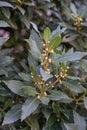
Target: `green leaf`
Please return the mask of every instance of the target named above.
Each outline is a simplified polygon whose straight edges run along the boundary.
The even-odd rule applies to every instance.
[[[70,8],[74,14],[77,14],[77,10],[74,4],[72,3],[70,3]]]
[[[67,76],[67,79],[76,80],[80,80],[81,82],[81,78],[76,76]]]
[[[23,16],[25,14],[25,10],[21,7],[17,5],[16,6],[16,7],[21,13]]]
[[[81,64],[83,69],[84,69],[85,72],[87,72],[87,60],[82,60]]]
[[[65,101],[66,102],[71,101],[69,97],[63,92],[59,90],[51,90],[51,94],[49,95],[48,96],[49,99],[56,101],[61,101],[61,103],[63,99],[63,103]]]
[[[11,97],[9,100],[8,98],[4,104],[3,109],[5,110],[11,106],[12,104],[13,99]]]
[[[10,80],[8,81],[3,81],[12,92],[21,96],[25,96],[23,92],[21,90],[23,85],[24,87],[24,84],[20,81],[14,80]]]
[[[17,23],[11,20],[13,19],[8,19],[7,21],[10,26],[11,28],[12,26],[12,28],[17,30],[18,28],[17,24],[15,24]]]
[[[10,54],[11,53],[13,49],[9,48],[5,49],[4,49],[0,51],[0,56],[4,56]]]
[[[0,96],[1,96],[5,97],[10,95],[9,91],[2,86],[1,85],[0,83]],[[0,101],[3,100],[2,98]],[[5,104],[4,103],[4,105],[5,105]]]
[[[45,105],[48,105],[49,101],[50,101],[48,97],[42,96],[40,98],[41,102]]]
[[[40,72],[42,77],[45,81],[53,77],[53,75],[52,74],[48,74],[41,68],[40,67]]]
[[[46,127],[50,127],[51,126],[55,123],[56,119],[55,116],[51,115],[47,121],[46,123]]]
[[[29,23],[32,25],[35,30],[35,31],[39,33],[39,32],[38,28],[36,24],[32,22]]]
[[[25,41],[29,44],[30,50],[30,52],[34,58],[39,59],[40,59],[41,54],[39,50],[35,41],[31,39],[25,39]]]
[[[29,127],[24,127],[26,128],[22,128],[22,130],[30,130]]]
[[[68,124],[64,123],[64,125],[66,129],[67,130],[79,130],[75,124],[67,123]]]
[[[71,11],[69,7],[64,3],[66,2],[63,3],[62,1],[62,5],[63,11],[68,21],[74,18],[73,17],[71,14]]]
[[[0,27],[10,27],[10,25],[6,22],[2,20],[0,20]]]
[[[52,38],[63,33],[66,29],[67,28],[62,28],[62,30],[60,26],[58,26],[57,29],[54,30],[51,34],[50,39],[54,39]]]
[[[35,41],[37,45],[39,50],[42,51],[43,47],[43,42],[37,32],[33,29],[31,31],[30,38],[28,39],[31,39]]]
[[[53,62],[58,63],[63,62],[67,63],[65,62],[71,62],[79,60],[82,58],[87,55],[87,53],[83,52],[75,52],[71,53],[66,53],[62,55],[54,55],[53,60]]]
[[[78,129],[79,130],[86,130],[86,123],[84,117],[80,116],[78,113],[74,112],[73,113],[74,117],[74,121]]]
[[[0,1],[0,7],[9,7],[13,8],[15,7],[11,4],[7,2]]]
[[[31,130],[39,130],[39,124],[37,118],[33,116],[29,116],[26,121],[28,122],[28,124],[31,128]]]
[[[1,56],[0,59],[0,65],[1,67],[8,66],[13,60],[13,58],[9,56]]]
[[[11,13],[9,9],[10,8],[2,8],[2,12],[6,18],[10,19]]]
[[[54,37],[53,38],[48,45],[49,50],[55,49],[61,42],[61,37],[62,36],[58,35]]]
[[[63,85],[69,89],[73,92],[77,93],[81,93],[85,91],[85,89],[82,85],[75,81],[70,82],[68,81],[69,82],[63,81]]]
[[[34,67],[38,66],[38,62],[36,58],[31,55],[33,54],[29,53],[28,58],[28,62],[29,66],[30,66],[34,65]]]
[[[47,120],[48,120],[51,114],[49,110],[50,109],[45,108],[45,110],[43,107],[42,112],[43,114],[46,119]]]
[[[87,28],[87,22],[82,22],[81,24],[82,26],[86,26]]]
[[[44,30],[44,39],[47,44],[48,42],[50,37],[51,31],[48,27]]]
[[[26,127],[21,130],[30,130],[29,127]]]
[[[0,37],[0,46],[2,46],[9,38]]]
[[[5,115],[4,120],[2,125],[10,124],[20,119],[21,115],[21,105],[20,104],[16,105],[12,106],[12,107]]]
[[[6,68],[0,68],[0,75],[6,75],[4,76],[8,77],[8,72]]]
[[[38,93],[34,87],[30,86],[23,86],[21,89],[24,94],[28,96],[34,96],[38,94]]]
[[[84,105],[87,110],[87,97],[84,97]]]
[[[80,17],[85,18],[87,15],[87,8],[80,8]]]
[[[25,81],[31,81],[31,78],[29,74],[23,73],[18,73],[19,76]]]
[[[21,21],[23,22],[27,29],[30,29],[30,25],[29,18],[25,15],[21,15],[20,13],[21,17]]]
[[[22,114],[21,119],[22,121],[35,111],[39,105],[39,100],[38,100],[35,98],[34,98],[31,97],[27,99],[23,105],[22,110]]]

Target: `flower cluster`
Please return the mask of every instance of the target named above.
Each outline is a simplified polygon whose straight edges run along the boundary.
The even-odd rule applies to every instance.
[[[41,98],[39,97],[45,96],[46,98],[47,94],[46,92],[42,92],[44,93],[40,93],[37,97],[39,99]]]
[[[60,72],[57,74],[55,74],[56,80],[58,82],[61,84],[62,84],[62,80],[66,78],[67,76],[67,72],[69,68],[68,66],[64,68],[62,67],[60,68]]]
[[[34,80],[36,86],[37,85],[39,89],[40,90],[41,90],[45,83],[44,79],[39,75],[32,73],[31,72],[31,76]]]
[[[39,98],[43,96],[47,96],[47,95],[44,85],[45,87],[45,82],[43,78],[39,75],[32,73],[31,72],[31,76],[34,80],[35,84],[38,88],[39,90],[39,94],[37,96],[38,99],[41,99]]]
[[[42,77],[42,76],[37,74],[36,71],[33,70],[31,74],[31,76],[34,80],[36,86],[38,87],[39,93],[37,96],[38,100],[39,99],[44,96],[45,98],[47,95],[47,93],[48,89],[53,88],[54,88],[57,83],[58,83],[62,84],[62,80],[64,80],[67,76],[67,72],[69,68],[69,67],[63,64],[64,65],[60,65],[58,69],[58,73],[54,74],[53,75],[54,79],[53,81],[49,80],[50,81],[45,81]],[[42,62],[41,60],[41,65],[46,73],[49,74],[51,73],[50,66],[52,64],[52,60],[50,56],[52,56],[49,54],[54,53],[54,50],[50,50],[48,45],[50,44],[46,43],[44,44],[43,45],[43,50],[41,56]]]
[[[52,49],[51,52],[48,48],[48,44],[43,44],[44,50],[43,48],[42,56],[42,60],[43,60],[41,64],[43,68],[47,74],[50,74],[49,64],[50,65],[52,61],[50,57],[49,59],[49,54],[54,52]]]
[[[81,23],[82,25],[83,19],[80,17],[78,16],[74,18],[74,24],[76,27],[78,32],[80,32],[81,28]]]

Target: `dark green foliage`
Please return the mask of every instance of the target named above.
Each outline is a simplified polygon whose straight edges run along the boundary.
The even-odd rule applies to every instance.
[[[87,130],[87,67],[87,6],[86,0],[67,0],[69,1],[61,0],[36,0],[4,0],[0,0],[0,98],[0,129],[5,130],[55,130]]]
[[[80,130],[80,122],[84,122],[82,124],[82,128],[85,130],[86,128],[86,124],[85,119],[84,117],[80,117],[80,113],[76,113],[72,114],[67,112],[72,111],[78,111],[82,106],[80,103],[82,100],[84,105],[84,110],[86,107],[86,89],[82,84],[84,81],[80,78],[82,77],[75,77],[74,71],[72,76],[71,72],[70,74],[71,63],[73,64],[73,68],[75,67],[75,63],[77,60],[78,64],[79,64],[82,58],[87,55],[87,53],[85,52],[81,52],[75,51],[77,52],[72,51],[64,52],[61,51],[61,55],[57,53],[56,53],[55,49],[59,50],[61,39],[60,35],[57,30],[57,33],[55,33],[56,37],[56,43],[55,40],[55,35],[52,39],[52,41],[48,41],[46,36],[46,42],[44,45],[44,41],[40,41],[43,43],[42,49],[39,50],[38,46],[34,40],[30,39],[26,39],[26,42],[29,43],[30,48],[29,55],[33,56],[33,58],[35,58],[37,63],[37,67],[35,69],[35,65],[29,58],[29,62],[31,62],[30,68],[30,72],[28,73],[19,73],[19,80],[7,80],[9,81],[3,80],[2,82],[14,93],[20,96],[19,100],[17,104],[20,104],[20,105],[13,106],[5,115],[4,119],[3,124],[9,124],[18,120],[21,119],[21,121],[25,120],[25,121],[33,130],[38,128],[39,129],[57,129],[59,126],[59,129],[64,130],[63,126],[64,126],[68,129],[72,129],[76,128]],[[44,119],[40,127],[39,125],[39,121],[42,117],[38,116],[43,112],[43,105],[46,110],[44,113],[44,115],[47,110],[47,114],[49,112],[48,116],[46,115],[47,117],[44,116],[45,121],[44,123]],[[73,120],[70,122],[69,120],[70,116],[74,117],[74,122]],[[75,126],[70,123],[74,123],[76,125]],[[20,103],[21,97],[22,99],[21,104]],[[36,115],[38,118],[38,120],[36,120]],[[76,117],[80,119],[77,121]],[[46,33],[47,29],[46,27],[46,31],[43,31]],[[17,110],[18,108],[18,114],[17,112],[16,108]],[[23,103],[24,101],[25,99],[25,103]],[[13,112],[14,110],[14,114],[12,114]],[[33,124],[32,120],[34,120]],[[81,67],[78,68],[81,69]],[[39,55],[36,54],[38,53]],[[45,58],[44,56],[45,53]],[[55,108],[54,106],[55,103]]]

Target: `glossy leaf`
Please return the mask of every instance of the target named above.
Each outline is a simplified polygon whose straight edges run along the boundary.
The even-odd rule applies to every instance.
[[[8,98],[3,107],[4,111],[5,110],[9,108],[12,104],[12,99],[10,98],[9,100]]]
[[[28,62],[29,66],[35,65],[34,66],[35,68],[38,64],[37,59],[34,57],[33,57],[31,53],[29,53],[28,58]]]
[[[31,129],[32,130],[41,130],[39,128],[39,124],[37,118],[33,116],[29,116],[27,119],[28,125],[30,125]]]
[[[37,45],[39,50],[42,51],[43,43],[43,42],[36,31],[33,29],[32,28],[31,33],[29,38],[35,41]]]
[[[67,130],[79,130],[75,124],[67,123],[68,124],[64,124],[64,125],[66,129]]]
[[[4,118],[3,124],[2,125],[10,124],[20,119],[21,115],[21,105],[19,103],[18,105],[14,105],[6,114]]]
[[[9,25],[8,28],[9,26],[12,27],[14,29],[18,29],[18,28],[17,24],[13,21],[11,20],[13,19],[8,19],[8,21],[7,21]]]
[[[5,17],[9,19],[11,15],[11,13],[9,9],[8,8],[4,8],[3,7],[2,12],[5,16]]]
[[[0,37],[0,46],[4,44],[2,43],[5,43],[9,38]]]
[[[24,24],[27,29],[30,29],[30,24],[29,19],[26,15],[22,15],[21,18],[21,20]]]
[[[67,4],[63,3],[62,2],[63,11],[67,18],[67,20],[73,19],[72,18],[71,11],[69,7],[65,5]]]
[[[51,94],[49,95],[48,96],[49,99],[56,101],[61,101],[61,103],[63,99],[64,100],[66,101],[71,99],[63,92],[59,90],[51,90]]]
[[[46,127],[49,127],[53,125],[56,119],[54,116],[50,115],[50,116],[46,123]]]
[[[25,96],[23,92],[21,90],[23,85],[24,87],[24,84],[20,81],[14,80],[10,80],[8,81],[3,81],[12,92],[19,95],[24,96]]]
[[[51,34],[50,39],[51,39],[56,36],[62,34],[66,29],[67,28],[62,28],[62,30],[60,26],[58,26],[57,29],[54,30]]]
[[[38,94],[38,93],[34,87],[30,86],[22,86],[21,90],[25,95],[30,96],[34,96]]]
[[[3,95],[3,97],[11,95],[10,94],[10,92],[2,86],[1,85],[0,83],[0,94],[1,98]],[[1,100],[3,100],[2,97]]]
[[[0,66],[4,66],[2,67],[7,66],[13,61],[13,57],[7,56],[1,56],[0,59]]]
[[[87,60],[82,60],[81,64],[83,69],[84,69],[85,72],[87,72]]]
[[[58,45],[59,47],[59,45],[61,42],[61,37],[62,36],[58,35],[56,36],[52,39],[48,45],[49,50],[55,49]]]
[[[0,75],[6,75],[4,76],[8,77],[8,72],[6,68],[2,67],[1,69],[0,67]]]
[[[35,41],[31,39],[25,39],[25,40],[29,45],[30,49],[30,53],[33,54],[31,55],[37,59],[40,59],[41,54],[39,50]]]
[[[47,74],[41,67],[40,70],[41,75],[45,81],[53,77],[53,75],[51,74]]]
[[[54,57],[53,61],[56,63],[65,62],[66,63],[67,62],[71,62],[79,60],[85,56],[87,55],[87,53],[83,52],[75,52],[71,53],[67,53],[60,55],[54,55],[53,59]]]
[[[13,8],[15,7],[11,4],[7,2],[1,1],[0,2],[0,7],[9,7]]]
[[[86,130],[86,125],[85,118],[79,115],[78,113],[74,112],[73,111],[74,117],[74,121],[77,126],[78,130]]]
[[[74,4],[72,2],[70,5],[70,8],[74,14],[77,14],[77,10]]]
[[[76,76],[67,76],[67,79],[76,80],[80,80],[81,82],[81,78]]]
[[[0,20],[0,27],[10,27],[10,25],[6,22],[2,20]]]
[[[33,27],[35,30],[35,31],[39,33],[39,32],[38,28],[36,24],[32,22],[30,22]]]
[[[31,78],[29,74],[23,73],[19,73],[18,75],[25,81],[31,81]]]
[[[40,98],[41,102],[45,105],[48,105],[49,101],[50,101],[48,97],[42,96]]]
[[[85,91],[84,87],[80,84],[78,82],[72,81],[74,82],[71,82],[67,81],[69,82],[63,81],[63,85],[69,89],[73,92],[77,93],[81,93]]]
[[[44,30],[44,39],[47,44],[48,42],[50,37],[51,31],[48,27]]]
[[[21,119],[22,121],[30,115],[36,110],[39,105],[39,101],[35,98],[29,97],[25,102],[23,105],[22,110],[22,114]]]
[[[87,97],[84,97],[84,105],[87,110]]]
[[[25,10],[21,7],[17,5],[16,6],[16,7],[21,13],[23,16],[25,14]]]
[[[87,28],[87,22],[82,22],[81,24],[82,26],[86,26]]]

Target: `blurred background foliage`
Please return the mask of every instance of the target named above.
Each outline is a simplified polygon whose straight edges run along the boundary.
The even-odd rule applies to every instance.
[[[18,50],[16,50],[18,47],[19,51],[23,51],[24,49],[19,44],[24,42],[23,39],[29,37],[30,31],[32,28],[33,27],[37,32],[37,27],[38,25],[38,29],[41,31],[47,26],[51,28],[52,30],[58,26],[59,25],[61,25],[61,27],[65,27],[66,29],[65,33],[63,38],[64,46],[67,46],[69,43],[71,48],[72,45],[75,49],[80,50],[87,49],[87,8],[87,4],[86,0],[79,0],[75,1],[70,0],[66,1],[62,0],[63,1],[57,0],[53,0],[55,1],[49,0],[31,0],[33,1],[27,0],[13,0],[5,1],[7,0],[3,1],[0,1],[0,9],[1,7],[0,15],[0,19],[1,19],[0,23],[0,27],[6,30],[8,30],[8,32],[3,33],[4,37],[7,37],[4,35],[10,35],[10,43],[5,44],[4,46],[16,46],[17,43],[17,45],[15,53],[18,53]]]
[[[3,80],[20,79],[18,75],[17,74],[22,71],[30,72],[28,65],[30,61],[29,60],[29,47],[27,43],[26,43],[24,39],[28,39],[30,36],[34,39],[36,38],[37,42],[39,42],[36,34],[37,32],[42,39],[41,35],[43,31],[47,26],[52,30],[56,29],[59,24],[61,29],[63,28],[64,29],[64,33],[62,34],[62,38],[61,49],[65,51],[67,51],[73,47],[73,50],[84,52],[87,52],[87,0],[0,0],[0,97],[1,95],[0,102],[0,123],[2,123],[2,120],[4,116],[5,112],[7,112],[12,105],[18,103],[16,102],[20,102],[25,101],[12,93],[7,88],[1,81]],[[26,123],[20,123],[20,121],[16,123],[11,125],[4,126],[0,126],[0,130],[29,130],[29,127],[27,127]],[[81,69],[79,73],[78,71],[78,67],[76,64],[75,73],[79,75],[81,74],[83,78],[83,79],[87,81],[87,74],[86,76],[87,68],[87,62],[86,57],[84,61],[82,64],[85,71],[85,73],[83,73]]]

